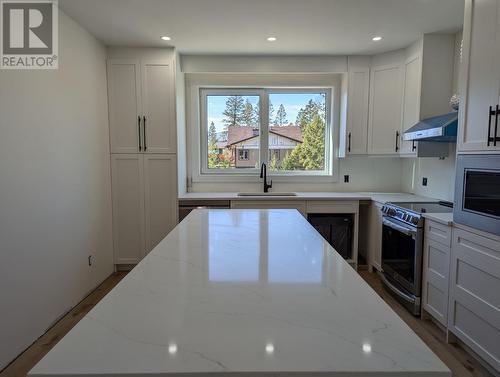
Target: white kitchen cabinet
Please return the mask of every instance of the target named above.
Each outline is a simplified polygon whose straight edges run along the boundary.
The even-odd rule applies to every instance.
[[[448,315],[448,330],[480,356],[494,368],[500,372],[500,243],[499,239],[489,238],[467,230],[454,227],[453,232],[450,273],[450,289]]]
[[[381,257],[382,235],[382,226],[383,214],[381,210],[383,204],[378,202],[373,201],[369,207],[369,214],[367,234],[369,267],[371,271],[374,268],[381,271]]]
[[[402,129],[403,133],[420,121],[420,103],[421,89],[422,67],[422,60],[421,51],[418,51],[407,58],[404,65],[404,81],[403,104]],[[401,144],[400,154],[405,155],[415,154],[417,146],[417,142],[405,141],[402,137]]]
[[[139,138],[142,133],[140,129],[143,115],[141,102],[140,65],[138,60],[132,59],[114,59],[108,61],[107,67],[108,89],[108,97],[110,132],[111,153],[135,153],[139,152]]]
[[[448,295],[449,287],[449,273],[451,246],[450,242],[452,230],[450,226],[444,225],[427,219],[425,220],[424,243],[423,266],[422,295],[422,306],[425,311],[433,317],[445,327],[447,326]]]
[[[346,134],[346,154],[353,155],[366,154],[368,142],[368,120],[370,73],[370,58],[362,56],[356,56],[348,58],[348,80],[347,103]]]
[[[404,69],[403,65],[404,61],[404,53],[394,53],[380,65],[373,61],[372,64],[370,78],[370,97],[368,132],[368,154],[398,155],[400,148],[401,127]]]
[[[145,130],[146,152],[153,153],[176,153],[176,129],[174,99],[175,94],[173,85],[174,73],[172,65],[163,62],[147,61],[143,61],[141,66],[142,72],[142,103],[145,120],[143,126]]]
[[[495,137],[495,115],[490,116],[490,105],[493,109],[500,104],[500,0],[465,0],[465,6],[463,53],[462,69],[460,73],[461,99],[459,114],[459,125],[457,145],[458,152],[500,152],[500,139],[495,147],[493,142],[488,143],[488,136]],[[500,138],[500,124],[496,136]]]
[[[402,131],[400,155],[412,157],[417,155],[421,157],[430,156],[447,156],[449,152],[449,147],[447,143],[437,142],[404,141],[404,132],[422,120],[430,117],[448,113],[452,110],[449,102],[452,95],[453,81],[453,72],[455,56],[455,34],[426,34],[406,49],[404,67],[404,81],[402,119]]]
[[[107,64],[108,80],[108,93],[111,153],[176,153],[176,139],[174,97],[174,76],[172,62],[131,59],[109,59]]]
[[[177,196],[176,159],[174,155],[160,154],[113,154],[111,158],[112,176],[113,229],[115,264],[136,264],[165,237],[177,224]]]
[[[306,201],[298,201],[292,200],[288,201],[282,200],[277,201],[265,200],[239,200],[235,201],[231,201],[231,208],[236,209],[296,209],[306,218]]]

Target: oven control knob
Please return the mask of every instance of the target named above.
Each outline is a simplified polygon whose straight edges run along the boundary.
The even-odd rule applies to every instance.
[[[411,222],[415,225],[417,225],[419,221],[420,220],[416,217],[413,217],[411,220]]]
[[[387,213],[392,216],[393,216],[398,212],[393,208],[389,208],[391,207],[387,208]]]

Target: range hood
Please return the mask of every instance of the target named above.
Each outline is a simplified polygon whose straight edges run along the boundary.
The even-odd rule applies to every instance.
[[[445,142],[455,142],[457,137],[458,116],[458,112],[453,112],[446,114],[425,119],[413,126],[404,133],[404,140],[411,141],[415,140],[422,141]]]

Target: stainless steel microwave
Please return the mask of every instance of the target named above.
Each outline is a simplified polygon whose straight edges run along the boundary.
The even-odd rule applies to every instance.
[[[500,235],[500,155],[458,155],[457,160],[456,182],[455,189],[455,201],[453,218],[454,222],[472,227],[496,235]]]

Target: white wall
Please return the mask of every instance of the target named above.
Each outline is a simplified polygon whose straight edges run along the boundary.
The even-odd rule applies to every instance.
[[[32,343],[56,320],[77,303],[113,271],[110,175],[105,58],[105,47],[61,11],[59,19],[60,53],[59,70],[49,71],[0,71],[0,251],[1,255],[0,272],[0,369]],[[94,256],[94,264],[89,268],[87,259],[91,252]]]
[[[390,157],[373,157],[354,156],[339,160],[339,174],[340,178],[338,182],[314,182],[311,180],[307,183],[273,182],[273,190],[278,191],[365,191],[388,192],[397,192],[401,191],[401,181],[402,159]],[[189,191],[193,192],[207,192],[219,191],[223,192],[246,191],[253,192],[262,190],[262,182],[250,183],[230,183],[226,182],[222,183],[213,183],[195,182]],[[344,183],[343,178],[345,174],[349,174],[349,183]]]
[[[401,187],[404,192],[410,192],[415,194],[448,201],[453,201],[454,194],[455,180],[456,144],[450,144],[450,149],[449,156],[444,159],[434,158],[413,158],[403,159],[401,179],[402,183]],[[427,186],[422,186],[422,178],[427,177]]]

